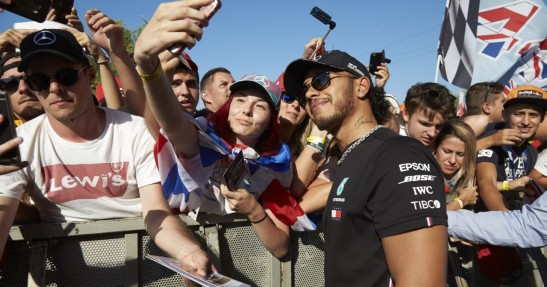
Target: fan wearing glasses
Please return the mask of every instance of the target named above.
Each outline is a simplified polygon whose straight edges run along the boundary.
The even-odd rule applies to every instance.
[[[325,286],[445,286],[447,253],[446,212],[442,174],[431,152],[417,141],[396,134],[380,125],[390,117],[389,106],[382,93],[371,86],[371,78],[365,66],[356,59],[345,52],[333,50],[314,60],[301,59],[291,62],[285,71],[284,82],[288,94],[297,95],[306,100],[306,110],[318,127],[331,133],[337,141],[342,153],[334,176],[323,219],[325,234]],[[428,186],[431,193],[419,194],[414,192],[423,186]],[[432,204],[419,205],[425,201]]]
[[[23,81],[24,78],[22,73],[17,70],[20,60],[20,54],[15,52],[14,52],[7,55],[0,60],[0,90],[6,93],[6,95],[9,99],[12,110],[16,118],[16,125],[18,126],[44,113],[43,107],[36,96],[34,91]]]
[[[428,82],[429,83],[419,83],[414,85],[407,91],[407,95],[404,102],[405,108],[402,114],[403,123],[400,129],[400,134],[409,136],[420,141],[426,146],[430,146],[433,142],[447,120],[456,114],[455,105],[456,98],[451,94],[447,88],[440,84]]]
[[[143,216],[146,229],[157,245],[170,255],[189,263],[199,262],[206,267],[208,260],[206,254],[184,225],[172,215],[162,194],[159,175],[153,157],[153,140],[142,118],[126,113],[95,106],[90,88],[96,75],[74,34],[64,30],[46,29],[32,33],[21,41],[21,61],[18,66],[18,70],[25,73],[21,85],[26,85],[33,91],[44,108],[45,113],[17,128],[17,134],[26,140],[20,145],[21,158],[29,162],[28,167],[0,177],[0,226],[0,254],[2,254],[21,197],[26,191],[33,200],[43,222],[64,222],[136,217]]]

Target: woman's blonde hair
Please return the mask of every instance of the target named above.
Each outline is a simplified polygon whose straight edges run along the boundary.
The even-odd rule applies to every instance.
[[[436,138],[432,146],[433,152],[435,155],[438,148],[445,139],[451,136],[453,136],[459,139],[465,143],[464,155],[464,159],[461,167],[454,176],[453,181],[455,181],[455,189],[464,188],[473,184],[473,179],[475,175],[476,163],[476,140],[475,135],[471,127],[463,121],[457,120],[455,121],[450,121],[445,124]]]

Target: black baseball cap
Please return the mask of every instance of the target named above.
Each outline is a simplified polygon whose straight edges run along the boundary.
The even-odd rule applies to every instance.
[[[26,70],[31,59],[38,54],[48,53],[60,56],[74,63],[89,65],[89,61],[83,49],[78,42],[73,34],[68,31],[56,29],[45,29],[32,33],[23,39],[20,45],[20,50],[22,59],[18,67],[18,71],[23,72]]]
[[[303,88],[303,83],[305,74],[314,67],[325,67],[340,71],[346,71],[358,77],[367,77],[372,85],[371,77],[366,67],[359,61],[345,52],[338,50],[334,50],[317,57],[313,60],[305,59],[299,59],[292,62],[286,68],[284,76],[284,84],[287,94],[294,96],[301,97],[301,92]]]

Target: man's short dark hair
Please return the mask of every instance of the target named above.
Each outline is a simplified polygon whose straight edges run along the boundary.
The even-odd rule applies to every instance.
[[[485,102],[493,102],[497,98],[493,96],[499,94],[503,91],[503,86],[498,82],[481,82],[472,85],[467,91],[465,98],[466,108],[466,115],[481,115],[482,107]]]
[[[418,83],[414,85],[407,91],[407,95],[405,101],[405,109],[409,117],[416,111],[423,109],[431,113],[439,113],[447,118],[456,114],[455,101],[456,103],[456,97],[452,95],[446,87],[437,83],[429,82],[425,83]]]
[[[177,67],[175,68],[174,73],[175,74],[180,73],[187,74],[191,74],[195,76],[198,85],[199,87],[199,76],[198,72],[188,68],[187,66],[183,64],[179,61],[179,63]]]
[[[232,73],[224,67],[217,67],[212,69],[211,69],[204,74],[201,80],[200,92],[201,91],[203,91],[204,87],[208,86],[210,83],[213,77],[216,73],[221,73],[219,72],[230,74]]]

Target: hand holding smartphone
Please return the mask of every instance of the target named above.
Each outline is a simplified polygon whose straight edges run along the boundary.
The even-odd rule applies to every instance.
[[[377,52],[371,53],[370,57],[369,66],[369,71],[371,75],[374,75],[376,71],[378,71],[377,67],[381,65],[383,63],[385,63],[385,52],[383,49],[381,52]]]
[[[0,2],[0,8],[4,9],[13,13],[34,21],[39,22],[44,22],[46,19],[49,10],[51,6],[51,0],[12,0],[12,4],[5,4]]]
[[[203,12],[208,20],[210,20],[214,15],[221,7],[221,3],[220,0],[214,0],[213,2],[207,5],[200,8],[199,10]],[[190,69],[189,65],[182,53],[185,47],[181,44],[175,44],[168,48],[170,52],[178,56],[179,60],[184,64]]]
[[[226,185],[230,191],[234,191],[238,188],[239,184],[243,178],[246,173],[246,163],[243,156],[243,152],[241,150],[234,158],[234,159],[226,170],[223,176]]]
[[[53,0],[51,6],[52,9],[55,9],[55,22],[58,22],[64,24],[68,24],[68,19],[67,21],[66,16],[71,14],[73,5],[74,5],[74,0]]]
[[[16,137],[14,118],[9,102],[9,98],[7,97],[5,93],[0,93],[0,113],[3,117],[3,120],[0,124],[0,145],[2,145]],[[18,165],[21,163],[19,149],[17,146],[1,154],[0,155],[0,165]]]

